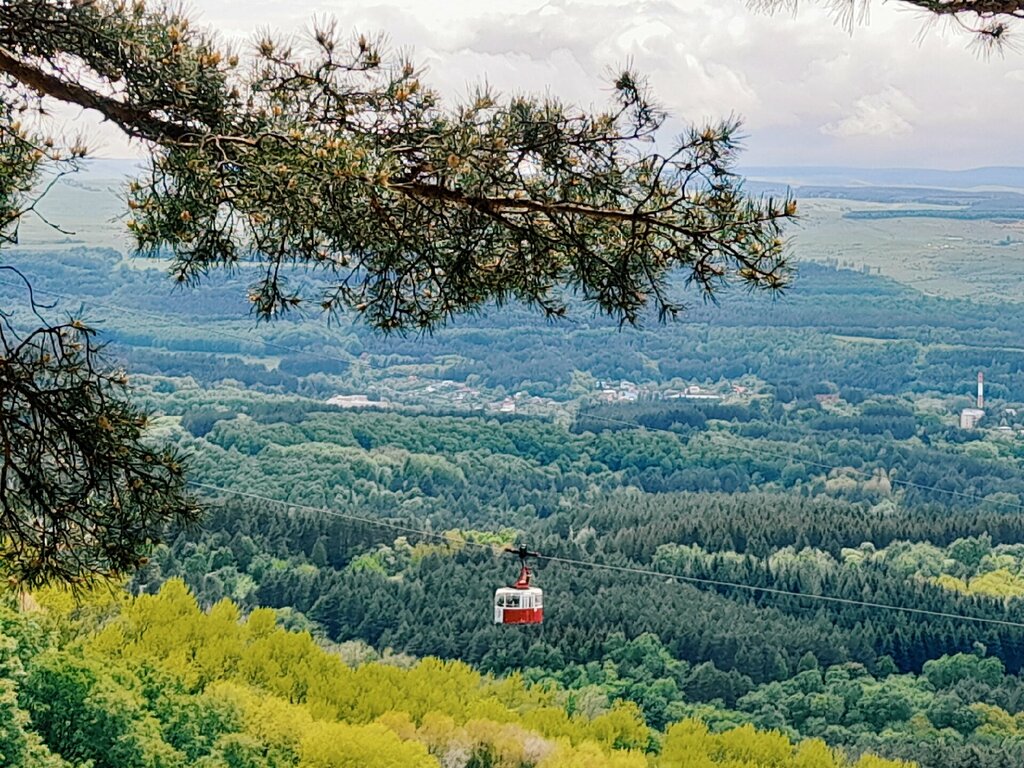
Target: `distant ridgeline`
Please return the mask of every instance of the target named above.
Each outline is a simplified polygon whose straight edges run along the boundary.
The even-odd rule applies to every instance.
[[[929,218],[971,220],[1024,220],[1024,168],[982,168],[963,171],[948,171],[920,169],[786,168],[754,168],[746,169],[748,191],[766,194],[781,195],[789,192],[801,199],[834,199],[896,205],[900,207],[845,211],[842,216],[849,219]]]
[[[866,187],[892,189],[897,188],[973,191],[982,188],[998,188],[1024,191],[1024,166],[995,166],[958,170],[915,168],[875,168],[828,166],[743,166],[738,171],[749,180],[747,184],[783,183],[798,187],[813,186],[839,188],[850,190]]]

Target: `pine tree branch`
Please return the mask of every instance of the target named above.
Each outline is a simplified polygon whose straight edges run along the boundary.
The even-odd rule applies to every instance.
[[[186,138],[191,132],[181,126],[157,119],[151,114],[73,82],[69,82],[23,61],[6,48],[0,46],[0,70],[42,95],[98,112],[130,136],[155,141],[178,140]]]

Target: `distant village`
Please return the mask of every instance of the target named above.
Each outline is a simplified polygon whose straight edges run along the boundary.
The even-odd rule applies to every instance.
[[[429,378],[411,374],[375,383],[371,392],[335,395],[326,400],[327,404],[346,409],[413,407],[446,408],[504,414],[549,415],[566,410],[567,402],[564,397],[558,399],[538,395],[522,390],[509,394],[454,380]],[[640,384],[627,380],[600,380],[591,385],[589,396],[603,403],[676,400],[711,401],[751,397],[753,393],[749,386],[726,382],[710,385],[679,385],[678,379],[675,386]]]
[[[451,407],[460,409],[479,410],[500,413],[540,413],[561,405],[552,398],[533,395],[523,390],[512,395],[496,399],[493,393],[465,383],[446,379],[439,380],[410,375],[402,378],[388,380],[386,388],[390,397],[370,396],[365,394],[337,395],[327,400],[327,404],[345,408],[381,408],[385,409],[401,406]]]
[[[500,414],[549,415],[566,410],[566,402],[549,397],[536,395],[524,390],[508,394],[450,379],[436,379],[412,374],[378,383],[372,394],[339,394],[327,399],[327,404],[346,409],[367,408],[386,409],[401,407],[449,408]],[[598,380],[590,396],[602,403],[628,403],[646,401],[670,401],[674,400],[703,401],[742,400],[758,396],[750,386],[725,381],[710,385],[691,384],[682,387],[639,383],[625,380]],[[1019,422],[1017,409],[1009,407],[1000,408],[998,414],[985,402],[983,373],[978,372],[976,401],[973,406],[962,408],[957,415],[959,428],[964,430],[987,429],[1000,433],[1024,435],[1024,426]],[[825,406],[839,406],[843,403],[840,393],[815,394],[817,402]]]
[[[671,400],[678,399],[701,400],[723,400],[723,393],[696,385],[691,385],[681,389],[664,389],[651,386],[639,385],[627,380],[623,380],[617,383],[598,381],[599,392],[598,399],[604,402],[633,402],[641,400]],[[733,384],[728,386],[730,394],[742,395],[749,393],[749,387]]]

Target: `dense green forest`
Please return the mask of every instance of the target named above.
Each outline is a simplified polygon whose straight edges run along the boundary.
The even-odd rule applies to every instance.
[[[718,305],[693,305],[677,323],[661,324],[649,316],[640,329],[616,330],[616,325],[579,309],[572,320],[549,324],[514,306],[470,319],[463,318],[431,336],[382,337],[355,322],[329,325],[296,313],[274,323],[258,325],[246,316],[246,270],[232,277],[211,278],[199,289],[172,288],[159,262],[125,261],[115,251],[82,249],[60,254],[17,253],[7,258],[31,279],[39,300],[57,302],[52,315],[83,309],[85,320],[98,320],[116,352],[134,372],[191,377],[203,385],[231,379],[262,391],[313,394],[392,391],[398,379],[412,375],[425,379],[451,379],[505,394],[520,390],[564,400],[594,389],[594,380],[627,380],[667,386],[676,380],[702,383],[753,377],[782,403],[837,391],[854,401],[870,394],[969,394],[979,366],[986,370],[990,398],[1024,402],[1024,314],[1017,305],[973,302],[925,296],[888,279],[809,263],[803,264],[792,291],[775,300],[737,293]],[[0,294],[13,306],[25,306],[26,287],[8,274],[0,282]]]
[[[100,319],[109,357],[129,370],[137,402],[153,413],[151,436],[182,448],[208,513],[199,527],[171,531],[130,585],[135,603],[75,613],[58,600],[46,618],[6,617],[3,633],[24,638],[26,622],[43,622],[49,639],[26,645],[4,701],[37,765],[105,764],[81,734],[51,731],[38,695],[69,676],[104,693],[88,716],[98,723],[120,701],[133,715],[104,736],[143,750],[124,764],[343,765],[351,757],[319,755],[324,704],[251,667],[239,677],[197,680],[190,665],[214,663],[123,640],[145,611],[177,611],[182,623],[213,621],[224,638],[260,622],[277,622],[313,652],[375,669],[445,660],[443,676],[475,675],[473,686],[516,686],[516,731],[473,724],[438,703],[439,719],[330,710],[353,744],[391,744],[404,761],[451,759],[444,765],[641,765],[706,748],[711,761],[757,760],[756,751],[729,753],[728,739],[760,739],[779,765],[845,765],[815,738],[866,766],[882,765],[871,753],[932,768],[1009,768],[1024,763],[1024,486],[1018,430],[1024,423],[1024,307],[928,298],[881,277],[805,264],[793,293],[773,302],[737,295],[721,306],[694,307],[680,322],[621,330],[595,317],[547,326],[514,307],[465,321],[427,338],[381,338],[354,324],[329,325],[297,316],[257,327],[243,318],[245,273],[174,295],[155,265],[85,250],[13,259],[56,313],[84,308],[85,319]],[[547,596],[544,628],[497,628],[490,622],[492,590],[514,579],[514,565],[495,550],[522,541],[544,553],[536,576]],[[287,744],[277,743],[251,702],[264,690],[312,713]],[[956,412],[970,405],[978,369],[986,372],[988,411],[978,429],[960,430]],[[533,729],[564,751],[511,757]],[[596,720],[622,716],[635,740],[608,741]],[[8,274],[0,288],[9,299],[24,299],[24,287]],[[183,580],[209,617],[204,619],[174,580]],[[558,727],[522,713],[536,703]],[[169,714],[177,706],[198,714],[188,724]],[[335,395],[364,396],[355,409]]]
[[[782,732],[758,732],[748,724],[712,731],[698,719],[688,718],[657,734],[644,723],[635,704],[592,700],[587,713],[571,705],[572,696],[560,687],[529,685],[520,675],[499,679],[479,674],[464,663],[423,659],[356,660],[357,648],[323,648],[308,633],[282,630],[273,611],[258,609],[243,618],[236,605],[224,599],[204,614],[180,582],[172,580],[156,595],[133,599],[107,591],[75,604],[65,593],[52,592],[20,597],[21,611],[10,610],[16,597],[6,593],[0,612],[0,756],[4,764],[29,768],[185,768],[284,768],[427,768],[445,766],[501,766],[643,768],[701,759],[703,765],[754,768],[769,763],[780,768],[898,768],[899,764],[867,755],[854,762],[817,739],[795,743]]]
[[[635,702],[654,729],[691,715],[717,723],[784,729],[793,738],[818,736],[854,752],[873,750],[930,765],[1013,765],[1022,755],[1016,731],[993,726],[1022,712],[1023,627],[956,620],[948,615],[1024,622],[1018,543],[1024,533],[1013,442],[975,457],[965,451],[986,441],[976,434],[965,444],[948,425],[927,423],[908,402],[868,399],[831,429],[821,423],[830,412],[818,404],[590,405],[569,425],[535,419],[332,410],[285,396],[233,402],[238,393],[162,387],[151,393],[210,485],[285,502],[226,499],[198,535],[184,530],[157,552],[137,582],[143,590],[180,575],[207,605],[227,596],[246,606],[285,609],[287,620],[336,642],[354,640],[415,655],[460,659],[500,675],[520,670],[537,682],[555,681],[583,697],[598,695]],[[549,556],[698,578],[935,611],[946,618],[720,588],[710,590],[667,579],[550,562],[538,571],[549,603],[543,635],[490,625],[490,591],[513,576],[473,529],[496,530],[504,543],[523,538]],[[467,539],[465,546],[348,521],[345,514],[383,518],[398,526]],[[936,663],[969,670],[936,688]],[[840,681],[850,682],[844,704],[821,710]],[[972,679],[973,658],[986,662],[985,686]],[[966,718],[954,729],[946,711]]]
[[[143,577],[149,590],[169,576],[185,577],[207,604],[227,595],[248,606],[267,605],[285,609],[285,620],[336,642],[357,639],[377,647],[465,660],[481,669],[502,674],[523,669],[527,680],[559,682],[585,703],[595,696],[636,702],[651,727],[660,728],[679,717],[708,717],[716,728],[745,723],[783,730],[792,737],[817,736],[855,752],[871,749],[932,765],[1014,765],[1021,759],[1024,742],[1008,724],[1024,709],[1024,680],[1020,676],[1024,635],[1019,628],[844,606],[818,605],[804,599],[764,596],[727,588],[710,591],[664,579],[549,563],[538,571],[549,604],[544,631],[496,629],[490,622],[490,590],[511,578],[512,570],[470,531],[453,532],[469,544],[438,543],[428,537],[405,536],[285,507],[229,503],[218,511],[199,540],[184,533],[156,553]],[[865,538],[881,518],[844,503],[798,502],[770,495],[649,495],[624,491],[593,511],[556,513],[528,530],[530,541],[546,553],[594,564],[635,565],[647,570],[853,598],[959,614],[1021,621],[1021,606],[948,589],[923,575],[926,546],[897,539],[887,547],[893,557],[859,557],[871,546],[843,547]],[[1007,537],[1020,524],[1016,517],[996,514],[982,520],[952,512],[939,526],[934,518],[889,517],[889,536],[950,535],[958,527],[1001,523]],[[723,539],[743,520],[745,529],[773,550],[768,557],[707,549],[686,541]],[[821,527],[809,539],[837,529],[840,559],[821,549],[786,544],[798,520],[815,518]],[[949,548],[965,571],[999,555],[988,539],[953,539]]]

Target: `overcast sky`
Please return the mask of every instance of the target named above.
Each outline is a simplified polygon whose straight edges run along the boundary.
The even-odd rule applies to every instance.
[[[942,27],[929,28],[920,13],[899,9],[899,3],[876,2],[869,23],[850,34],[832,23],[812,2],[804,0],[800,14],[769,17],[752,13],[741,0],[296,0],[192,0],[200,21],[220,29],[230,39],[251,40],[260,29],[303,30],[314,15],[332,14],[353,31],[387,33],[395,46],[413,48],[415,58],[428,67],[427,80],[444,93],[464,95],[467,84],[485,79],[503,91],[544,91],[586,105],[602,105],[607,95],[606,69],[629,59],[650,78],[658,96],[676,119],[697,122],[735,112],[743,117],[747,136],[744,165],[836,165],[962,168],[986,165],[1024,165],[1024,52],[986,60],[975,53],[963,33]],[[128,153],[119,140],[106,139],[102,154],[121,157]]]

